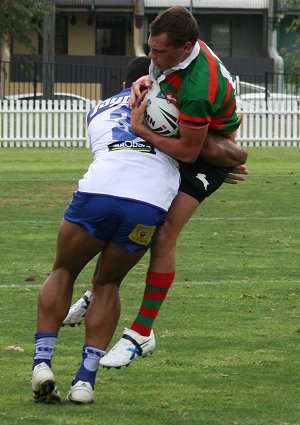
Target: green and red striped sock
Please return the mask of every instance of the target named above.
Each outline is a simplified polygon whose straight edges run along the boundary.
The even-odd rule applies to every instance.
[[[131,329],[135,331],[144,336],[149,336],[154,322],[159,312],[161,306],[167,295],[168,291],[174,280],[175,272],[167,273],[160,273],[148,271],[146,281],[146,287],[145,289],[141,307],[140,308],[137,316],[131,327]]]

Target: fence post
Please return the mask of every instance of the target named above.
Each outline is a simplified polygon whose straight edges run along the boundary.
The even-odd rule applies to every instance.
[[[35,59],[34,64],[34,71],[33,82],[33,86],[34,98],[36,98],[37,92],[38,73],[37,62]]]
[[[5,90],[4,91],[5,83],[5,63],[4,61],[2,62],[0,57],[0,100],[4,98]]]
[[[268,110],[268,71],[265,71],[265,100],[266,110]]]

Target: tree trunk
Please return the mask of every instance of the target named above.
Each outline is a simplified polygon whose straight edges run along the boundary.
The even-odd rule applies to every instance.
[[[43,98],[47,100],[49,99],[53,99],[54,92],[55,70],[55,1],[51,0],[53,3],[53,10],[44,18],[43,25]]]

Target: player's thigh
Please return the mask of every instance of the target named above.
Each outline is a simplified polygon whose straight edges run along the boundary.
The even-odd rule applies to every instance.
[[[174,199],[168,212],[166,218],[166,220],[159,232],[158,239],[164,239],[165,242],[170,241],[176,240],[185,225],[190,218],[193,214],[199,205],[199,201],[191,196],[185,193],[179,191]]]
[[[94,282],[97,284],[115,283],[119,286],[121,282],[130,270],[137,264],[147,251],[147,249],[141,249],[137,251],[131,251],[117,244],[110,242],[104,249],[101,254],[101,262],[98,262],[94,277]]]
[[[62,266],[67,268],[75,274],[78,274],[90,260],[94,258],[105,246],[107,243],[90,235],[78,225],[63,219],[60,226],[57,241],[57,254],[54,268]]]

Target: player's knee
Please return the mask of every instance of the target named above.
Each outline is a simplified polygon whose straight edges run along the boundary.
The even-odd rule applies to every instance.
[[[164,255],[170,251],[171,251],[176,248],[176,241],[177,237],[173,237],[172,233],[170,233],[164,232],[156,239],[152,247],[152,253],[158,253]]]
[[[108,288],[108,287],[112,290],[118,290],[124,277],[125,276],[119,277],[109,277],[111,276],[106,277],[99,275],[94,275],[94,285],[95,289],[98,287],[104,287]]]

